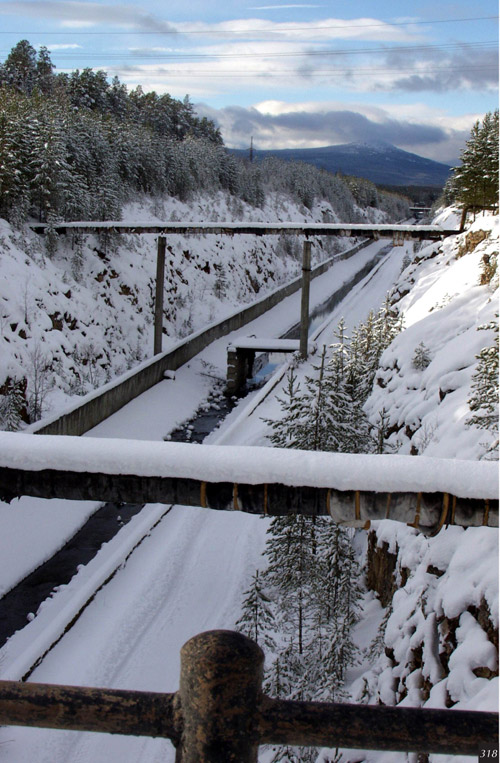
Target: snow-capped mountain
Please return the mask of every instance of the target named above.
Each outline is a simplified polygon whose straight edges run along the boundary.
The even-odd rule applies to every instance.
[[[374,142],[354,142],[346,144],[306,149],[256,150],[255,154],[258,161],[272,155],[284,160],[304,162],[333,173],[340,172],[347,175],[365,178],[377,184],[404,186],[413,185],[422,186],[426,185],[442,187],[449,177],[450,169],[448,165],[405,151],[383,141]],[[248,152],[235,150],[236,155],[242,155]]]

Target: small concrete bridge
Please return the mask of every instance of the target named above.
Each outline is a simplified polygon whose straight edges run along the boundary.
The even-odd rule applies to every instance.
[[[258,353],[291,353],[300,351],[300,341],[292,339],[242,337],[228,345],[227,351],[227,371],[226,394],[232,395],[240,391],[245,384],[246,380],[252,377],[255,358]],[[309,345],[309,351],[313,347]]]

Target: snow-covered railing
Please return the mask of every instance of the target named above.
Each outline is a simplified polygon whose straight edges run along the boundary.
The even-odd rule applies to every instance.
[[[164,236],[171,234],[190,235],[195,234],[244,235],[277,235],[291,233],[306,236],[361,236],[375,239],[384,238],[394,239],[398,241],[402,239],[437,240],[460,233],[460,229],[448,229],[435,225],[352,223],[275,223],[221,222],[212,223],[204,222],[164,222],[153,224],[130,221],[78,221],[47,224],[33,224],[29,226],[37,233],[44,233],[49,228],[60,234],[72,231],[84,233],[93,233],[105,231],[129,234],[153,234]]]
[[[260,744],[275,744],[445,754],[475,755],[496,745],[499,714],[486,712],[290,701],[270,698],[262,693],[264,654],[257,644],[241,634],[229,631],[209,631],[191,638],[181,649],[181,670],[179,691],[171,694],[0,681],[0,724],[169,738],[176,747],[176,763],[219,763],[223,762],[256,763]]]
[[[367,528],[372,520],[389,518],[405,522],[425,531],[437,531],[445,523],[467,526],[478,525],[498,526],[498,479],[496,463],[407,456],[326,453],[262,447],[205,445],[46,435],[42,437],[19,433],[0,433],[0,497],[8,500],[21,495],[79,500],[95,500],[137,503],[169,503],[276,516],[288,514],[329,515],[337,522]]]

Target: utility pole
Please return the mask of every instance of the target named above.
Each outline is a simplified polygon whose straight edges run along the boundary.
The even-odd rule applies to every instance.
[[[165,236],[159,236],[157,240],[157,259],[156,280],[155,303],[154,334],[154,355],[158,354],[162,352],[163,311],[164,279],[166,241]]]
[[[253,143],[253,136],[251,136],[251,140],[249,152],[249,162],[252,163],[253,163],[254,154]]]
[[[308,341],[309,319],[309,299],[310,287],[311,265],[311,241],[304,241],[303,248],[302,280],[301,301],[301,314],[300,337],[300,353],[303,359],[307,359],[308,355]]]

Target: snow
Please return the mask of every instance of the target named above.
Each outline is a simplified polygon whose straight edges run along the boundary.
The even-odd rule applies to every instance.
[[[214,346],[82,438],[55,438],[21,433],[0,434],[0,463],[32,468],[84,466],[95,471],[118,469],[143,474],[158,473],[253,482],[263,475],[269,480],[358,489],[439,490],[461,495],[498,495],[497,464],[478,460],[486,433],[464,428],[469,387],[477,350],[489,340],[488,332],[476,332],[477,324],[495,313],[495,295],[490,287],[476,286],[480,258],[473,252],[456,259],[457,242],[449,241],[435,257],[436,244],[416,252],[421,261],[402,272],[399,287],[414,286],[401,300],[408,315],[406,329],[387,351],[381,376],[386,388],[376,385],[369,410],[384,404],[395,422],[401,420],[401,456],[290,453],[264,447],[267,429],[261,418],[273,418],[279,410],[280,381],[275,379],[233,411],[227,423],[210,436],[210,445],[196,446],[162,442],[164,436],[180,421],[189,417],[224,373],[229,337]],[[38,652],[51,648],[29,679],[34,681],[168,691],[178,689],[179,649],[191,635],[210,628],[233,628],[240,613],[242,596],[255,569],[260,566],[269,520],[236,512],[215,512],[185,507],[148,506],[101,549],[96,558],[43,604],[35,618],[0,650],[0,677],[18,677],[31,667]],[[387,543],[398,556],[398,589],[386,635],[386,644],[399,659],[394,665],[384,653],[371,665],[359,665],[350,672],[353,699],[443,707],[450,695],[457,709],[490,710],[497,707],[498,679],[481,677],[496,667],[496,657],[473,609],[487,606],[493,624],[498,628],[498,532],[495,528],[445,528],[434,538],[426,538],[403,524],[386,520],[376,524],[378,544]],[[174,761],[173,749],[168,741],[18,728],[0,729],[0,757],[12,763],[86,763]],[[388,288],[399,278],[402,257],[414,248],[408,243],[388,256],[344,301],[314,334],[315,342],[331,343],[335,323],[343,313],[350,328],[381,304]],[[63,514],[75,517],[75,508],[63,502],[40,533],[40,547],[23,543],[21,520],[8,553],[29,567],[50,542],[72,532],[54,528]],[[279,334],[299,314],[297,302],[291,300],[247,331],[260,336]],[[366,595],[366,620],[357,627],[357,642],[365,648],[374,637],[384,612],[373,595]],[[449,658],[449,675],[443,676],[436,648],[444,637],[444,619],[457,622],[457,646]],[[7,513],[31,504],[25,520],[54,503],[24,499],[0,510],[1,531],[9,527]],[[350,260],[339,264],[313,287],[325,294],[355,266]],[[429,351],[431,363],[419,373],[412,365],[415,348],[422,340]],[[471,229],[487,226],[491,236],[479,245],[481,253],[495,246],[494,219],[479,218]],[[402,763],[401,753],[367,753],[364,760],[376,763]],[[406,455],[427,424],[425,456]],[[83,610],[74,625],[56,645],[52,645],[79,605]],[[105,570],[114,577],[88,602],[92,589]],[[410,420],[421,427],[411,438],[403,433]],[[434,681],[427,699],[422,693],[422,681]],[[451,756],[433,756],[433,763],[451,763]],[[360,759],[358,752],[343,756],[343,763]],[[418,647],[422,648],[421,665],[412,664]]]
[[[241,446],[207,445],[200,446],[184,443],[169,443],[47,435],[39,436],[20,433],[1,432],[0,437],[0,465],[7,468],[34,471],[49,469],[77,472],[184,478],[212,482],[227,481],[246,484],[278,483],[294,486],[328,487],[340,490],[362,490],[382,492],[445,492],[468,498],[495,498],[499,495],[496,463],[459,461],[454,459],[396,457],[390,455],[350,454],[301,451],[287,449]]]
[[[490,528],[468,528],[448,527],[432,538],[426,538],[413,529],[389,520],[373,523],[379,547],[387,541],[390,545],[389,551],[398,555],[397,570],[407,569],[407,581],[395,593],[385,635],[385,649],[373,664],[365,666],[365,672],[354,678],[351,689],[353,701],[405,706],[443,708],[450,700],[455,703],[451,709],[492,711],[498,709],[498,676],[489,679],[476,675],[473,671],[479,669],[496,671],[498,667],[497,651],[476,618],[468,609],[479,605],[482,600],[486,602],[492,623],[498,627],[498,573],[496,561],[498,557],[498,532]],[[447,623],[458,617],[456,632],[457,646],[451,652],[446,676],[438,652],[443,652],[447,636]],[[387,753],[367,752],[363,759],[372,763],[400,762],[402,758],[396,754],[393,758]],[[453,763],[470,761],[470,757],[431,755],[432,763]],[[343,750],[342,763],[358,760],[359,752]],[[426,699],[423,681],[430,681],[432,686]],[[329,755],[325,749],[321,755]]]
[[[55,554],[101,504],[88,501],[48,500],[29,497],[22,497],[8,505],[0,502],[0,596],[2,596],[34,569]]]
[[[179,678],[179,652],[182,645],[196,633],[213,628],[233,628],[237,619],[245,585],[259,563],[269,521],[238,513],[215,513],[177,506],[168,514],[119,569],[114,577],[96,596],[64,638],[49,653],[30,677],[31,681],[170,692],[177,690]],[[14,728],[0,730],[0,749],[11,763],[51,763],[81,760],[103,763],[110,761],[174,761],[173,748],[169,741],[106,735]],[[31,661],[30,640],[23,636],[25,629],[13,637],[0,652],[0,678],[13,674],[8,654],[17,655],[18,673]],[[58,593],[47,605],[47,618],[56,618],[60,597]],[[69,583],[76,595],[79,575]],[[28,626],[33,634],[37,626],[38,615]],[[96,557],[91,565],[98,566],[102,559]],[[104,547],[99,556],[107,555]],[[84,659],[74,657],[84,654]]]
[[[468,403],[471,392],[471,380],[477,366],[477,355],[483,347],[493,343],[493,331],[477,331],[478,327],[495,319],[499,306],[494,285],[479,285],[481,263],[484,256],[498,250],[498,217],[479,217],[463,235],[446,240],[440,247],[432,245],[423,248],[418,254],[421,261],[410,266],[402,273],[394,293],[404,294],[397,304],[404,317],[405,330],[394,341],[382,356],[373,391],[364,408],[372,420],[382,408],[389,414],[389,427],[396,430],[389,441],[403,454],[412,452],[412,448],[428,456],[438,455],[451,458],[477,460],[485,453],[485,441],[492,438],[487,432],[464,426],[471,414]],[[471,252],[459,257],[467,235],[484,230],[489,236]],[[416,369],[413,362],[416,350],[423,343],[431,361],[425,369]]]
[[[242,336],[239,330],[216,342],[187,364],[177,370],[174,376],[156,385],[89,432],[89,437],[163,441],[165,436],[192,416],[214,388],[214,378],[223,380],[225,376],[228,343],[235,337]],[[9,589],[42,563],[63,545],[86,520],[96,504],[47,500],[24,497],[10,505],[0,502],[0,529],[5,530],[0,537],[0,549],[4,552],[1,561],[5,591]],[[311,282],[311,306],[321,303],[331,294],[332,288],[338,288],[351,278],[355,272],[366,264],[384,244],[377,241],[347,260],[337,262],[328,272]],[[249,333],[269,334],[270,324],[274,333],[283,333],[298,320],[300,313],[300,294],[293,294],[264,316],[250,323],[245,329]],[[234,410],[231,418],[237,417],[253,403],[257,406],[261,398],[267,394],[268,384],[265,389],[253,394]],[[152,358],[144,361],[133,369],[108,383],[105,388],[113,387],[156,360]],[[76,401],[63,407],[66,412],[75,408],[83,401],[98,395],[102,387],[83,398],[77,396]],[[45,422],[58,417],[59,412],[46,418]]]

